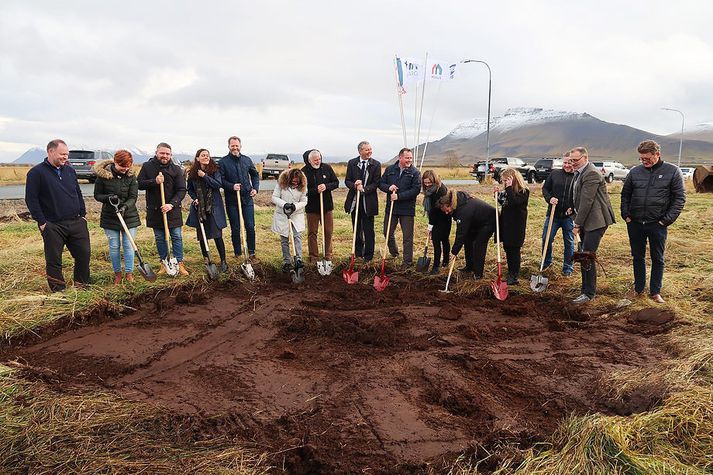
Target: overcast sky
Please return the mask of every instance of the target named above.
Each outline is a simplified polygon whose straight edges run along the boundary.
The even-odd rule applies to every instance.
[[[705,1],[445,1],[197,1],[1,1],[0,13],[0,161],[11,161],[31,146],[44,146],[50,138],[63,137],[71,147],[138,147],[151,151],[159,141],[168,141],[176,151],[192,153],[199,147],[208,147],[215,156],[227,152],[227,136],[241,135],[244,153],[298,152],[315,147],[332,156],[356,156],[356,144],[363,138],[372,142],[376,158],[393,156],[403,144],[394,80],[393,55],[412,57],[428,56],[445,60],[484,59],[493,69],[492,115],[498,115],[513,107],[539,107],[589,113],[601,119],[667,135],[680,129],[680,115],[660,110],[663,105],[684,110],[687,124],[713,121],[713,27],[713,2]],[[430,139],[440,138],[460,122],[487,114],[487,70],[481,64],[462,65],[457,80],[443,84],[438,95],[434,83],[428,83],[421,138],[427,135],[432,111],[437,107]],[[413,101],[406,95],[406,118],[410,135],[413,130]]]

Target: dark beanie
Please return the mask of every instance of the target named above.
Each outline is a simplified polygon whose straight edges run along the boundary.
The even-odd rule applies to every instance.
[[[307,149],[303,154],[303,159],[305,164],[309,164],[309,160],[308,159],[309,155],[314,149]]]

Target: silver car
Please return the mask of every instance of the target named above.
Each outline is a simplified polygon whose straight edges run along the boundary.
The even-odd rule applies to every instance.
[[[612,183],[615,179],[623,181],[629,173],[629,169],[619,162],[613,161],[606,161],[602,162],[592,162],[595,167],[601,172],[607,183]]]

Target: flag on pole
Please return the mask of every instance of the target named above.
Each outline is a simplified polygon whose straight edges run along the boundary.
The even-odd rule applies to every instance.
[[[426,66],[426,79],[429,80],[439,81],[446,80],[451,80],[455,79],[455,74],[458,63],[453,61],[445,61],[431,60]]]
[[[402,58],[398,56],[396,58],[399,94],[406,94],[406,86],[424,79],[425,74],[423,64],[418,61],[407,58]]]

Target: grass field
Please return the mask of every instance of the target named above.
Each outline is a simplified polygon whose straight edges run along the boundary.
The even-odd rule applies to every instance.
[[[590,473],[595,474],[713,474],[713,253],[713,196],[689,193],[685,211],[669,232],[664,290],[665,307],[675,312],[678,323],[665,341],[672,359],[662,362],[657,371],[614,374],[601,383],[621,392],[624,388],[654,386],[665,389],[666,398],[656,409],[627,417],[595,415],[565,419],[550,441],[524,451],[511,447],[512,457],[501,462],[495,473],[542,474]],[[0,472],[54,473],[58,472],[235,473],[264,473],[261,455],[218,438],[211,445],[178,445],[162,429],[170,415],[125,401],[111,394],[74,394],[54,391],[51,381],[28,381],[21,378],[20,363],[0,368]],[[92,275],[95,283],[85,291],[72,288],[56,296],[47,293],[42,245],[35,223],[15,221],[0,225],[0,333],[5,341],[35,332],[65,317],[65,324],[80,323],[96,308],[122,308],[139,295],[181,285],[207,286],[194,231],[184,227],[184,248],[192,275],[186,279],[159,278],[153,285],[140,280],[129,286],[111,287],[113,275],[107,253],[106,239],[98,224],[96,208],[89,216],[92,244]],[[591,304],[603,318],[624,298],[631,299],[631,311],[654,305],[649,299],[633,299],[631,261],[625,226],[620,222],[608,229],[598,253],[607,275],[600,274],[597,299]],[[530,201],[527,237],[523,252],[522,282],[537,271],[545,204],[537,187]],[[257,252],[264,265],[279,267],[279,239],[270,231],[273,209],[265,195],[260,197],[256,210]],[[343,192],[336,197],[334,263],[345,263],[351,247],[351,224],[342,209]],[[136,236],[143,255],[156,269],[158,262],[151,232],[142,226]],[[470,460],[456,463],[451,473],[493,473],[488,463]],[[415,250],[421,250],[425,239],[425,218],[417,216]],[[475,185],[465,189],[489,201],[488,188]],[[613,205],[618,211],[620,183],[609,186]],[[579,279],[573,278],[563,299],[578,295]],[[493,275],[494,248],[488,251],[486,274]],[[456,288],[462,292],[487,283],[460,282]],[[71,275],[71,257],[65,252],[65,276]],[[555,256],[562,256],[561,239],[555,239]],[[240,279],[236,269],[229,278]],[[383,242],[377,232],[377,247]]]
[[[8,165],[6,166],[0,166],[0,185],[21,184],[25,182],[26,177],[27,173],[31,167],[28,165]]]

